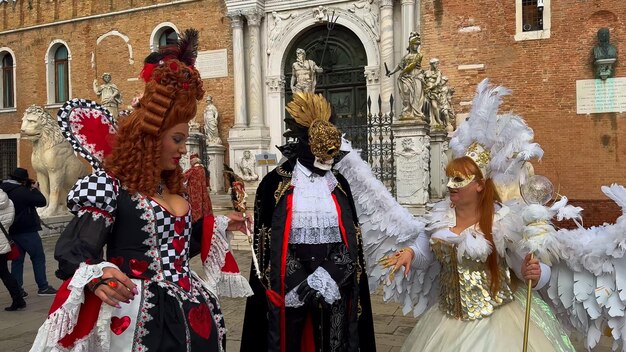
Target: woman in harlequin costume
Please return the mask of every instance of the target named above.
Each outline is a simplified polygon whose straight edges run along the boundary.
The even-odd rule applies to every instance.
[[[247,300],[241,347],[241,351],[274,351],[278,352],[325,351],[341,352],[376,351],[369,293],[363,258],[359,225],[349,185],[341,174],[330,170],[338,157],[341,143],[341,134],[330,121],[331,111],[330,105],[322,96],[309,93],[298,93],[287,107],[289,115],[285,120],[288,130],[284,136],[298,139],[291,149],[283,148],[283,153],[289,159],[265,176],[258,188],[256,196],[254,246],[258,261],[258,268],[253,267],[250,279],[255,294]]]
[[[75,216],[56,244],[55,257],[59,261],[58,277],[65,280],[33,345],[32,351],[225,351],[225,328],[217,297],[221,284],[233,288],[235,267],[232,256],[228,251],[227,230],[245,230],[246,224],[241,214],[233,213],[226,216],[207,216],[192,225],[191,211],[185,196],[182,170],[178,163],[186,151],[185,143],[188,136],[188,122],[195,117],[197,102],[205,95],[199,73],[193,66],[197,52],[197,30],[187,30],[176,45],[148,56],[141,76],[147,82],[138,108],[122,120],[116,132],[115,125],[107,111],[90,102],[76,100],[69,102],[59,113],[59,119],[64,133],[76,149],[92,163],[97,172],[77,182],[68,196],[68,205]],[[189,259],[200,253],[206,278],[202,279],[190,269]],[[247,295],[245,281],[239,276],[240,294]],[[112,151],[104,135],[108,132],[114,137]]]

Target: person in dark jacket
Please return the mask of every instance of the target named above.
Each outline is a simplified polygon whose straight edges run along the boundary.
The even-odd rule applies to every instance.
[[[0,184],[0,188],[5,191],[15,206],[15,220],[9,229],[9,233],[12,239],[19,247],[21,254],[20,258],[13,261],[11,267],[11,273],[15,278],[25,297],[27,293],[23,290],[23,267],[25,254],[28,253],[32,262],[35,279],[38,286],[38,296],[53,296],[57,291],[49,285],[46,277],[45,256],[42,242],[38,232],[41,228],[39,217],[35,208],[46,206],[45,196],[40,192],[38,183],[31,180],[26,169],[17,167],[9,179]]]

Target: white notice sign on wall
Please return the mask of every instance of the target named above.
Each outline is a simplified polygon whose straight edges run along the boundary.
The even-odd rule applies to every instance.
[[[196,67],[200,73],[202,79],[211,78],[224,77],[228,77],[228,72],[227,49],[221,49],[217,50],[212,50],[199,52],[196,61]]]
[[[605,80],[598,79],[580,80],[576,80],[577,114],[608,113],[613,112],[626,112],[626,77],[620,77],[618,78],[609,78]]]

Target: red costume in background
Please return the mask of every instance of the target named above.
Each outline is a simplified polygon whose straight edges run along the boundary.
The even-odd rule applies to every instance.
[[[188,200],[191,208],[192,216],[192,222],[194,223],[199,219],[213,213],[211,201],[208,192],[207,175],[204,167],[201,163],[197,163],[184,173],[187,186]]]

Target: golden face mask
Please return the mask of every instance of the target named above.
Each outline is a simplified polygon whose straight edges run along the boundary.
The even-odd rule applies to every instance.
[[[341,144],[341,135],[338,129],[333,125],[330,122],[319,119],[311,124],[308,132],[311,151],[315,158],[314,166],[322,170],[331,170],[333,162],[339,151]]]
[[[454,189],[462,188],[470,184],[475,179],[475,175],[463,175],[460,173],[456,173],[451,177],[450,177],[446,187]]]

